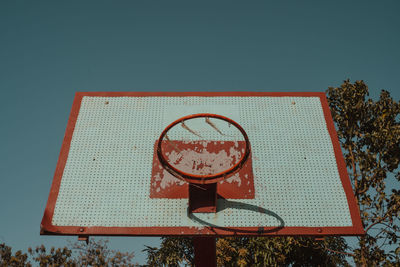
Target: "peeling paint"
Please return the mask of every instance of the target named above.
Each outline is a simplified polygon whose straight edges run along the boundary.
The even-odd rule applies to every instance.
[[[239,187],[240,185],[241,187],[241,181],[240,177],[238,173],[236,173],[236,174],[227,179],[226,178],[226,182],[230,183],[235,182],[237,182]]]
[[[164,170],[163,172],[163,176],[161,180],[160,187],[163,189],[172,185],[180,185],[184,184],[184,182],[171,175],[168,171]],[[157,189],[159,189],[158,187]],[[159,192],[158,190],[157,192]]]
[[[181,153],[171,152],[171,153],[168,159],[172,165],[178,169],[184,172],[201,175],[207,175],[220,172],[230,168],[235,162],[237,154],[230,155],[224,150],[217,153],[211,153],[204,149],[195,151],[187,149],[180,152]]]

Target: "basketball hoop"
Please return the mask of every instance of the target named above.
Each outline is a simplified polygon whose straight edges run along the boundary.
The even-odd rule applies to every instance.
[[[231,119],[221,115],[205,113],[200,113],[198,114],[189,115],[178,119],[173,122],[164,129],[159,138],[157,145],[157,156],[162,166],[172,175],[177,178],[185,181],[189,183],[200,184],[210,184],[218,182],[228,178],[237,172],[245,164],[249,157],[250,153],[250,143],[246,132],[238,123]],[[210,118],[228,122],[228,126],[234,126],[240,133],[243,137],[243,142],[245,145],[244,150],[239,160],[232,166],[222,171],[210,174],[195,174],[184,171],[172,165],[165,156],[163,149],[163,142],[169,142],[179,150],[169,139],[167,135],[171,129],[181,123],[182,128],[201,139],[203,136],[189,127],[184,123],[197,118],[205,118],[205,123],[212,127],[220,136],[227,136],[216,127],[210,120]],[[211,141],[223,143],[223,141],[207,140],[201,140],[204,141]]]

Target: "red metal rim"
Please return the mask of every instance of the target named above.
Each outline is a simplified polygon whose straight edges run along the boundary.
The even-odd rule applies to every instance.
[[[161,134],[158,141],[157,146],[157,155],[160,162],[163,167],[172,175],[179,178],[183,178],[185,180],[190,183],[204,184],[215,183],[225,179],[231,176],[243,166],[249,157],[250,153],[250,142],[246,132],[238,123],[231,119],[221,115],[208,113],[199,113],[185,116],[176,120],[166,127]],[[171,128],[180,123],[190,119],[199,118],[199,117],[210,118],[214,118],[226,121],[236,127],[240,131],[244,138],[246,146],[245,151],[241,158],[235,165],[228,169],[224,171],[215,174],[209,175],[199,175],[187,173],[180,170],[169,164],[163,155],[161,145],[164,138],[167,133]]]

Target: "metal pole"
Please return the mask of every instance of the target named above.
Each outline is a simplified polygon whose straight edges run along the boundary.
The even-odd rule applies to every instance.
[[[215,267],[217,266],[216,261],[216,238],[214,237],[193,237],[194,251],[194,257],[195,267]]]

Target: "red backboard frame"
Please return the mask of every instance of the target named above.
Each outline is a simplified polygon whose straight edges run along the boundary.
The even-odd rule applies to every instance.
[[[253,236],[280,236],[285,235],[296,236],[294,235],[311,236],[344,235],[348,236],[365,234],[361,221],[359,210],[356,203],[337,135],[325,94],[320,92],[287,92],[283,93],[271,92],[78,92],[76,94],[68,122],[64,139],[62,145],[49,196],[41,224],[41,235],[91,235],[114,236],[154,236],[177,235],[182,236],[205,235],[236,236],[240,235]],[[256,227],[233,227],[231,228],[214,226],[197,228],[193,227],[94,227],[68,226],[56,226],[52,224],[52,220],[63,173],[67,160],[75,125],[78,117],[82,99],[85,96],[119,97],[124,96],[141,97],[162,96],[166,97],[181,96],[227,97],[232,96],[248,96],[255,97],[260,96],[283,97],[287,96],[308,97],[319,97],[321,102],[324,115],[332,142],[341,181],[347,199],[353,226],[343,227],[265,227],[261,230]]]

